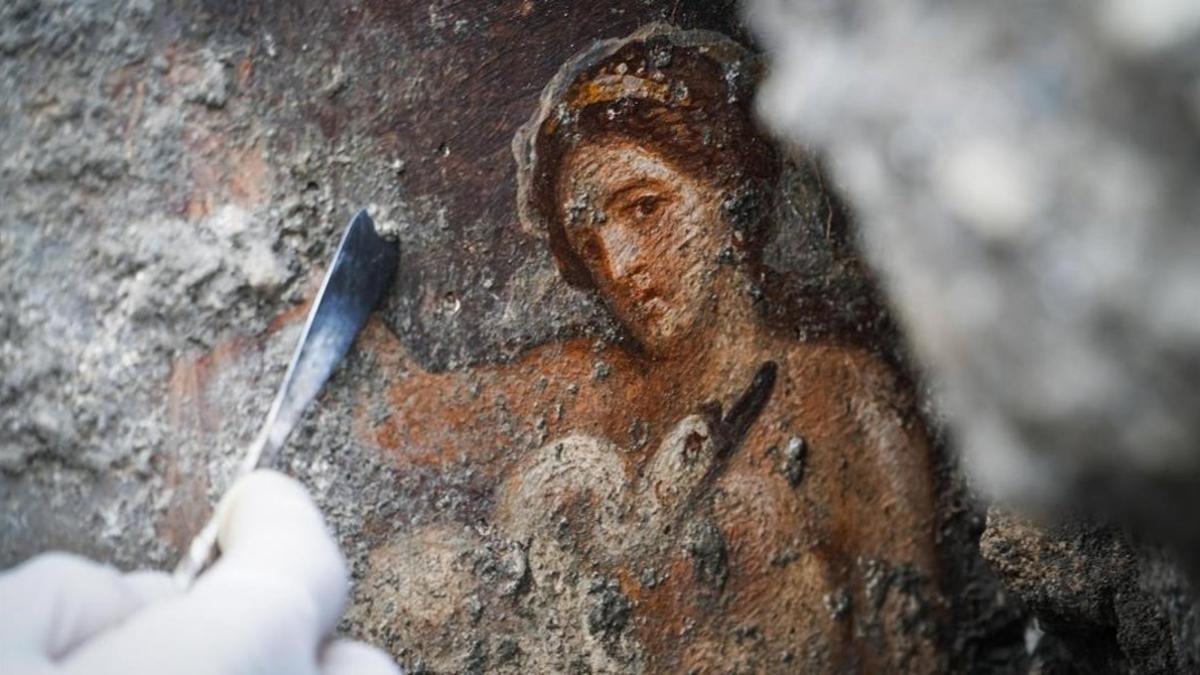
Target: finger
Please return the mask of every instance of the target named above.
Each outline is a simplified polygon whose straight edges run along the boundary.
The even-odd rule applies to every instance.
[[[137,571],[125,574],[122,582],[137,599],[140,607],[179,596],[182,592],[169,573],[155,570],[151,571]]]
[[[317,611],[314,637],[322,637],[333,630],[344,608],[347,592],[348,574],[342,555],[327,529],[322,516],[304,488],[296,481],[276,472],[256,471],[241,479],[217,508],[221,557],[210,572],[197,583],[197,592],[203,592],[203,582],[214,583],[226,576],[256,577],[263,583],[288,587],[312,601]]]
[[[329,645],[324,651],[320,663],[320,675],[402,675],[403,671],[387,653],[377,648],[358,642],[346,640],[338,640]]]
[[[53,661],[104,630],[121,622],[147,604],[177,594],[167,575],[159,573],[141,573],[123,575],[114,569],[77,556],[61,553],[50,553],[37,557],[0,578],[0,604],[4,609],[0,614],[0,644],[5,652],[25,646]]]
[[[346,600],[347,578],[346,566],[314,503],[298,483],[275,472],[256,472],[239,481],[216,509],[222,555],[208,573],[202,574],[190,590],[172,601],[150,607],[112,633],[93,640],[76,651],[66,665],[69,672],[160,672],[185,673],[245,672],[317,673],[320,642],[332,631]]]

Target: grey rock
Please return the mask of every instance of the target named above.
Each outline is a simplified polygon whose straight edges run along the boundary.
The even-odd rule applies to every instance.
[[[1199,154],[1200,14],[1195,3],[1147,2],[1002,3],[859,0],[824,2],[757,0],[746,12],[775,63],[757,104],[774,129],[825,154],[834,176],[861,219],[863,247],[880,274],[921,360],[938,384],[938,406],[946,412],[980,489],[1026,507],[1052,507],[1088,501],[1162,538],[1200,567],[1200,527],[1174,515],[1200,509],[1200,299]]]

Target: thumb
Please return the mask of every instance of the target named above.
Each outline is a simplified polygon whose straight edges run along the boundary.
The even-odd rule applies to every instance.
[[[305,489],[296,481],[274,471],[261,470],[252,473],[237,482],[217,508],[218,538],[222,556],[210,572],[197,582],[196,591],[203,594],[205,585],[220,585],[229,576],[251,576],[273,583],[290,586],[310,597],[317,610],[315,629],[319,638],[332,631],[343,611],[347,596],[348,573],[342,556],[326,527],[322,516]]]

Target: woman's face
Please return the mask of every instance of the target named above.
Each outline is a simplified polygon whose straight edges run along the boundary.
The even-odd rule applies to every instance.
[[[713,283],[718,267],[716,260],[725,237],[720,191],[675,167],[659,154],[621,138],[583,144],[567,155],[559,196],[560,214],[570,244],[589,269],[603,297],[625,325],[649,352],[662,352],[694,332],[707,310],[712,309],[719,294]]]

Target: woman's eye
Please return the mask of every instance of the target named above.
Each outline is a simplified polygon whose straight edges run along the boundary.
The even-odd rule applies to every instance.
[[[642,219],[652,216],[658,212],[661,207],[663,200],[661,196],[657,195],[646,195],[635,199],[630,208],[637,218]]]

